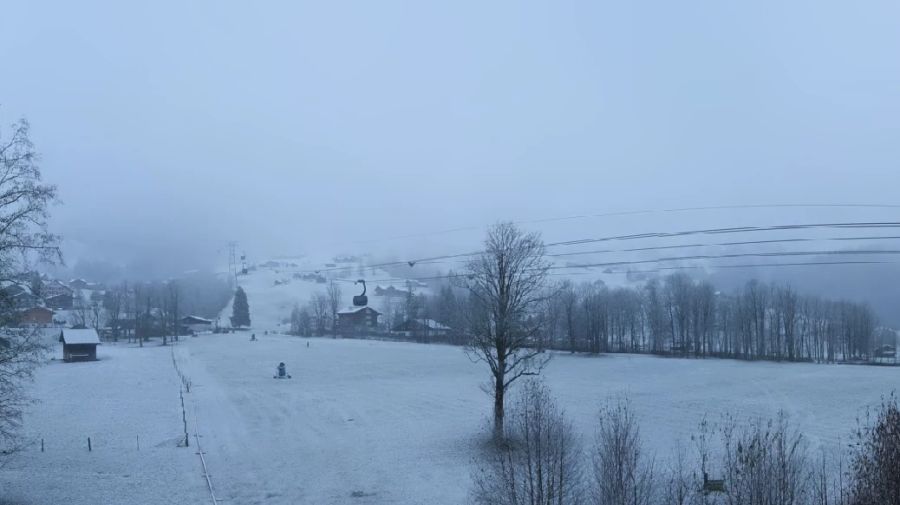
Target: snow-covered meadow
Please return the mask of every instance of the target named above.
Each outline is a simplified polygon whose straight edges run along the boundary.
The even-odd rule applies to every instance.
[[[173,348],[181,369],[194,383],[188,401],[190,432],[199,432],[217,498],[228,504],[343,503],[456,504],[465,502],[473,461],[483,444],[491,400],[478,388],[485,378],[483,365],[471,363],[460,348],[450,346],[257,334],[258,341],[250,342],[248,333],[187,338]],[[40,400],[27,417],[29,437],[46,439],[46,453],[33,446],[0,472],[0,478],[22,503],[111,503],[211,503],[196,451],[175,446],[182,426],[177,379],[169,347],[101,346],[100,362],[75,364],[51,363],[39,370],[34,390]],[[787,410],[814,447],[836,449],[854,426],[856,416],[899,384],[895,368],[676,359],[626,355],[592,356],[557,354],[544,373],[545,379],[585,440],[590,441],[600,404],[613,395],[628,394],[639,416],[646,443],[664,461],[678,442],[690,447],[689,438],[704,414],[713,419],[728,411],[740,419]],[[284,361],[293,380],[273,380],[277,362]],[[94,436],[94,452],[85,449],[87,435]],[[134,447],[137,432],[143,438],[140,452]]]
[[[153,344],[139,349],[136,344],[105,344],[98,348],[98,362],[63,363],[58,345],[52,352],[55,359],[38,369],[35,382],[29,390],[37,401],[24,418],[27,447],[0,468],[0,504],[5,499],[16,505],[68,504],[72,505],[201,503],[209,498],[192,448],[178,447],[183,431],[179,392],[181,382],[174,370],[170,348]],[[87,445],[87,437],[91,438],[91,452]],[[41,453],[41,439],[45,449]]]

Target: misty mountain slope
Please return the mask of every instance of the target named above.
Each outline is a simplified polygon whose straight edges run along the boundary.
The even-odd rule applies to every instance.
[[[294,306],[306,307],[311,299],[318,294],[325,294],[330,281],[335,281],[341,289],[341,309],[352,306],[353,297],[362,293],[362,286],[354,283],[359,278],[367,279],[368,305],[380,312],[384,313],[390,298],[375,295],[376,287],[386,288],[390,286],[402,290],[406,290],[406,281],[392,276],[386,271],[376,268],[362,268],[357,264],[345,263],[340,270],[332,270],[334,263],[307,260],[302,262],[272,262],[265,262],[252,269],[245,275],[238,275],[238,284],[247,293],[252,329],[260,331],[286,331],[290,329],[289,319]],[[230,326],[233,298],[219,314],[219,325]],[[412,281],[415,293],[430,293],[429,289],[416,281]],[[296,276],[311,275],[321,275],[325,282],[303,279]],[[317,269],[321,274],[314,274]]]

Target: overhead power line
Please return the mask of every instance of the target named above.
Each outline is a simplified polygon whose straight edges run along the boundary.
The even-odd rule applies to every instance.
[[[684,230],[676,232],[650,232],[638,234],[620,235],[579,239],[548,243],[545,247],[566,247],[591,243],[614,241],[625,241],[647,239],[663,239],[699,235],[713,235],[803,230],[820,229],[889,229],[900,228],[900,222],[892,221],[882,222],[852,222],[830,223],[787,224],[767,226],[749,226]],[[475,256],[483,251],[467,252],[396,261],[367,265],[367,268],[408,265],[413,268],[416,264],[426,262],[433,263],[441,260]],[[342,270],[346,268],[342,266],[300,271],[318,274]],[[802,239],[789,239],[793,241],[802,241]],[[738,245],[734,243],[725,243],[725,245]],[[758,241],[759,244],[767,241]]]
[[[794,208],[802,208],[813,209],[817,208],[900,209],[900,204],[831,203],[814,203],[810,204],[792,203],[777,203],[775,204],[753,204],[681,207],[657,209],[647,209],[616,211],[597,213],[590,213],[532,219],[512,220],[516,224],[533,224],[574,220],[643,215],[682,213],[722,210],[775,209]],[[488,224],[466,226],[409,234],[390,236],[354,241],[353,243],[364,244],[441,235],[466,231],[474,231],[486,229]]]

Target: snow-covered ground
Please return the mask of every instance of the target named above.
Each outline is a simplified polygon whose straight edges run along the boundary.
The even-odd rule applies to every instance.
[[[347,503],[464,504],[474,458],[483,446],[491,401],[479,388],[487,376],[483,365],[471,363],[460,348],[441,345],[260,335],[251,343],[249,334],[205,335],[181,341],[174,349],[180,367],[194,384],[188,398],[190,429],[200,434],[216,495],[227,504],[342,504]],[[42,401],[27,418],[29,436],[46,438],[47,452],[31,449],[0,473],[0,484],[12,486],[12,496],[24,503],[209,503],[196,451],[174,446],[181,429],[178,384],[168,347],[101,346],[100,362],[80,364],[51,363],[39,371],[35,392]],[[713,420],[726,411],[741,419],[786,410],[814,445],[836,450],[854,427],[856,416],[898,385],[897,368],[675,359],[628,355],[590,356],[556,354],[544,374],[553,392],[587,442],[591,439],[599,406],[610,396],[628,393],[638,414],[646,443],[664,460],[679,440],[685,447],[705,412]],[[285,361],[292,380],[273,380],[278,361]],[[86,452],[86,436],[94,437],[95,451]],[[140,453],[134,448],[137,433],[142,439]]]
[[[153,345],[142,348],[124,344],[105,344],[98,348],[98,362],[68,363],[55,360],[39,369],[31,391],[38,401],[25,416],[26,435],[30,445],[0,470],[0,502],[21,505],[173,504],[209,502],[209,496],[201,479],[200,464],[194,448],[178,447],[183,428],[179,392],[180,380],[175,373],[169,348]],[[92,451],[88,452],[87,437],[91,437]],[[40,442],[43,437],[46,452],[41,452]],[[59,358],[62,351],[56,348],[53,355]]]
[[[485,380],[485,367],[470,362],[459,347],[355,340],[310,339],[256,334],[260,341],[251,343],[245,334],[200,337],[179,348],[181,360],[197,385],[195,392],[199,423],[218,495],[235,503],[352,503],[463,504],[469,485],[472,460],[482,446],[491,401],[478,387]],[[624,355],[596,357],[556,355],[544,374],[551,388],[579,430],[590,440],[599,405],[610,396],[628,393],[639,415],[646,440],[664,459],[679,440],[687,446],[704,412],[714,419],[727,411],[742,419],[786,409],[815,446],[838,448],[840,438],[849,435],[858,413],[897,385],[897,369],[888,368],[739,362],[724,360],[687,360]],[[286,361],[292,380],[273,380],[277,362]]]

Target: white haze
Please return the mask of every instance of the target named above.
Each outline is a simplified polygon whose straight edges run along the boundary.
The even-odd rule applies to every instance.
[[[896,221],[897,209],[777,209],[701,211],[535,222],[546,218],[641,209],[772,203],[894,203],[900,178],[900,64],[897,2],[764,2],[749,3],[691,2],[618,3],[614,2],[286,2],[259,5],[242,2],[154,2],[141,5],[116,2],[19,2],[4,4],[0,18],[0,119],[4,125],[23,115],[31,121],[46,180],[58,184],[63,205],[55,209],[53,227],[65,236],[68,262],[105,261],[147,276],[222,265],[225,242],[236,239],[253,257],[305,253],[372,252],[377,257],[403,258],[471,251],[477,247],[483,225],[502,219],[514,219],[554,240],[711,227],[864,220]],[[393,239],[462,227],[468,230]]]

